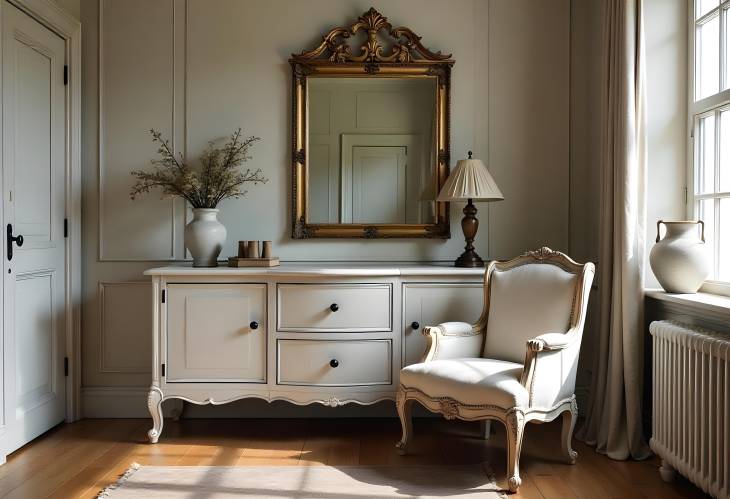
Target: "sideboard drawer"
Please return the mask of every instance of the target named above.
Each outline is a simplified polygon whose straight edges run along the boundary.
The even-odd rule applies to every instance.
[[[277,383],[283,385],[334,386],[379,385],[390,385],[392,368],[392,340],[293,340],[277,340]]]
[[[390,284],[279,284],[278,288],[277,305],[277,330],[282,331],[323,332],[355,332],[392,331],[392,289]]]

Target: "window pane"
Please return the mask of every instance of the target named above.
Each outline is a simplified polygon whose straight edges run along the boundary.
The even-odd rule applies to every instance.
[[[719,92],[720,39],[719,24],[719,15],[716,15],[709,20],[696,28],[695,95],[695,100],[699,100]]]
[[[714,243],[715,211],[714,207],[716,199],[708,199],[699,201],[698,219],[704,221],[705,227],[705,237],[708,256],[710,259],[711,265],[711,269],[717,269],[717,265],[714,259],[715,254],[714,249],[715,245]],[[717,279],[716,275],[716,271],[712,271],[709,279]]]
[[[720,201],[720,209],[719,220],[721,229],[718,235],[719,242],[718,269],[718,280],[730,282],[730,198],[722,198]]]
[[[722,192],[730,192],[730,110],[721,111],[720,126],[720,166],[719,164],[720,185],[719,190]]]
[[[711,114],[699,120],[697,147],[697,166],[695,174],[695,192],[698,194],[714,192],[715,160],[715,115]]]
[[[696,19],[700,17],[719,5],[719,0],[696,0],[695,5],[695,9]]]

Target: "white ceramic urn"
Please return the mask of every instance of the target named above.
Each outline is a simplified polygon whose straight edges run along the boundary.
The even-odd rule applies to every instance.
[[[657,234],[656,243],[650,251],[650,264],[655,276],[663,288],[669,293],[696,293],[709,274],[710,270],[710,264],[704,234],[704,223],[700,221],[665,221],[659,220],[657,224]],[[664,239],[660,237],[660,224],[666,225],[666,233]],[[701,228],[701,235],[697,229],[698,224]]]
[[[225,226],[218,221],[217,217],[219,209],[198,208],[192,210],[193,214],[193,219],[186,225],[184,235],[185,245],[192,255],[194,267],[216,267],[218,257],[226,240],[227,232]]]

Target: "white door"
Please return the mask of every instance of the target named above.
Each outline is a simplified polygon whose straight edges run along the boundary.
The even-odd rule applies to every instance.
[[[355,146],[353,150],[352,181],[352,223],[406,223],[406,147]]]
[[[65,93],[64,78],[65,44],[62,39],[6,1],[3,5],[2,48],[2,147],[4,283],[3,290],[4,379],[3,452],[8,454],[64,420],[65,406],[64,358],[65,354],[65,242],[64,237],[65,167]],[[22,236],[22,247],[20,239],[8,245],[11,229],[13,236]]]

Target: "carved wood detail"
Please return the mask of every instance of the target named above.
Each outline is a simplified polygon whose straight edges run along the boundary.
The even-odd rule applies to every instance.
[[[406,27],[393,27],[386,17],[371,7],[368,11],[362,14],[352,25],[332,28],[323,38],[322,42],[315,48],[311,50],[292,55],[292,59],[304,61],[325,58],[331,62],[338,63],[354,62],[359,63],[418,63],[430,61],[448,61],[452,55],[429,51],[421,42],[421,37]],[[366,40],[360,48],[358,53],[354,53],[352,46],[347,42],[361,31],[366,34]],[[385,44],[381,41],[381,37],[392,47],[389,54],[385,54]],[[369,66],[377,71],[378,66]]]

